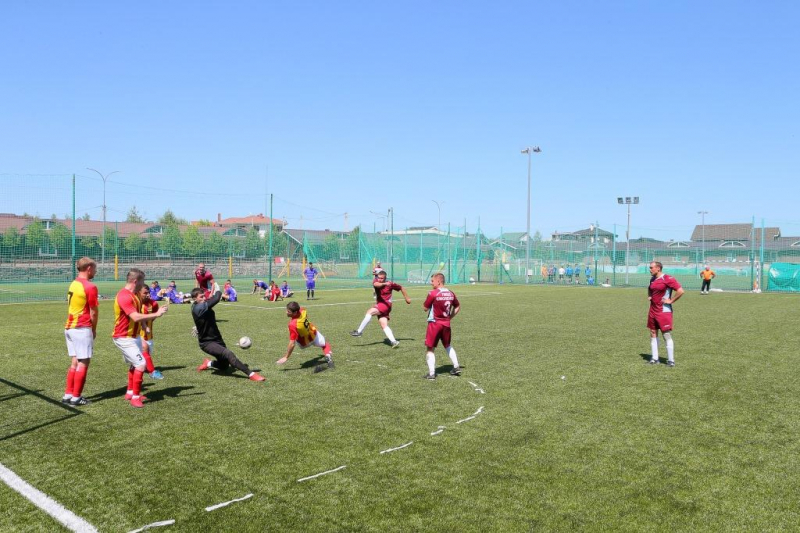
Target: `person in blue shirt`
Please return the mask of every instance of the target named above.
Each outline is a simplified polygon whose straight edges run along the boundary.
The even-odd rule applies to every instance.
[[[288,281],[284,281],[281,286],[280,288],[281,292],[281,297],[286,298],[290,297],[294,295],[294,293],[291,289],[288,284]]]
[[[314,267],[312,262],[308,262],[308,266],[303,273],[306,281],[307,295],[307,300],[314,300],[315,284],[316,278],[318,274],[318,270]]]
[[[179,304],[187,303],[191,303],[191,297],[177,290],[176,281],[171,281],[166,292],[165,297],[170,303]]]
[[[566,268],[566,270],[567,282],[571,284],[573,275],[573,270],[572,266],[568,265]]]
[[[150,294],[150,299],[154,301],[159,301],[163,300],[166,290],[162,289],[159,285],[159,281],[153,281],[149,290]]]
[[[268,285],[267,282],[260,280],[254,279],[253,282],[253,290],[251,294],[261,293],[259,292],[262,290],[266,291],[268,289]]]

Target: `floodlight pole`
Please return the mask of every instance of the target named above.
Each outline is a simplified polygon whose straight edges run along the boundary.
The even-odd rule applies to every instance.
[[[541,149],[537,146],[533,146],[521,150],[521,154],[527,154],[528,158],[527,189],[527,217],[526,250],[526,263],[525,282],[527,285],[530,281],[530,243],[531,237],[530,233],[531,215],[531,163],[532,153],[540,153]]]
[[[630,230],[631,208],[631,204],[639,204],[639,197],[617,197],[618,203],[627,205],[627,220],[626,243],[626,258],[625,265],[626,271],[625,284],[629,285],[629,265],[630,243]]]
[[[103,212],[102,239],[101,250],[101,265],[104,265],[105,259],[105,238],[106,216],[107,207],[106,202],[106,183],[108,178],[112,175],[121,171],[114,171],[104,176],[102,173],[95,169],[86,167],[87,169],[95,172],[100,176],[103,182],[103,206],[102,204]]]
[[[702,238],[701,236],[702,242],[702,262],[705,266],[705,228],[704,219],[705,215],[710,213],[707,211],[698,211],[697,213],[701,215],[701,226]]]
[[[441,214],[440,202],[434,200],[430,200],[437,205],[437,210],[438,214],[437,223],[437,261],[441,264],[440,257],[440,243],[441,221]],[[446,202],[441,202],[442,204]]]

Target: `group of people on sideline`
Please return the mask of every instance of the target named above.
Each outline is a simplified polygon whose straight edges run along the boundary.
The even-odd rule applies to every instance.
[[[586,265],[583,271],[581,265],[577,264],[573,265],[561,265],[557,267],[553,265],[546,265],[542,264],[541,273],[542,283],[575,284],[581,284],[581,274],[584,273],[587,285],[594,285],[595,281],[590,267]]]

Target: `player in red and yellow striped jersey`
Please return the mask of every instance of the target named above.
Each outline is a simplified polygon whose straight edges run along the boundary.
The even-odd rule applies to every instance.
[[[112,337],[115,344],[122,352],[124,361],[129,364],[128,379],[128,386],[125,399],[130,401],[132,407],[142,408],[145,397],[141,395],[141,387],[146,366],[145,360],[142,354],[141,324],[149,320],[157,318],[167,312],[168,307],[163,307],[156,312],[147,314],[143,313],[138,294],[144,284],[145,276],[144,272],[134,267],[128,273],[125,286],[119,291],[115,299],[115,322]]]
[[[74,406],[87,405],[91,402],[82,397],[82,393],[85,382],[89,364],[93,353],[93,347],[99,315],[98,308],[98,289],[90,280],[94,278],[97,269],[96,262],[88,257],[83,257],[76,262],[78,273],[76,278],[70,285],[68,291],[68,315],[65,327],[65,335],[68,351],[71,361],[67,375],[65,391],[61,401]]]
[[[154,319],[149,319],[141,326],[142,348],[142,354],[146,362],[146,369],[152,379],[157,380],[163,379],[163,374],[155,368],[152,358],[154,352],[153,329],[153,325]],[[139,291],[139,298],[141,302],[142,313],[147,314],[151,314],[159,311],[159,304],[151,298],[151,292],[145,284]]]
[[[334,364],[332,358],[332,348],[325,338],[308,319],[306,309],[301,307],[298,303],[293,301],[286,305],[287,312],[287,316],[291,319],[288,326],[290,339],[285,356],[275,362],[280,365],[286,363],[291,355],[296,345],[299,345],[302,350],[310,346],[316,346],[322,348],[327,364],[328,368],[334,368]]]

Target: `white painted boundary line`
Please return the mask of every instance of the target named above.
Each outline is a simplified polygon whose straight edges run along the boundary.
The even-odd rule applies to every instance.
[[[441,434],[446,428],[446,426],[438,426],[438,427],[437,431],[431,432],[431,434],[429,435],[433,436]]]
[[[485,406],[480,406],[477,411],[470,416],[460,420],[455,423],[459,424],[475,419],[479,413],[480,414],[483,410]]]
[[[26,482],[12,471],[0,463],[0,478],[4,482],[12,489],[19,493],[31,502],[37,507],[45,512],[71,531],[78,533],[96,533],[98,530],[90,523],[68,510],[60,504]]]
[[[272,307],[248,305],[237,302],[235,303],[223,303],[219,305],[243,308],[258,309],[268,311],[281,311],[285,312],[285,306]],[[369,301],[349,302],[343,302],[323,304],[306,304],[306,306],[316,308],[320,307],[339,306],[362,305],[374,305],[374,300]],[[486,296],[501,295],[504,293],[496,292],[487,292],[483,293],[465,294],[459,297],[462,298],[477,296]]]
[[[413,444],[413,441],[412,441],[398,447],[392,448],[378,452],[381,454],[388,453],[402,449],[407,447]]]
[[[310,476],[298,479],[297,482],[301,482],[316,478],[327,474],[333,473],[340,470],[346,468],[346,464],[336,468],[328,471],[323,472]]]
[[[214,511],[215,510],[232,504],[233,503],[243,501],[253,497],[252,492],[240,498],[235,499],[225,502],[213,505],[205,508],[206,512]]]
[[[475,391],[482,393],[480,394],[485,394],[485,393],[484,389],[480,388],[476,383],[469,381],[468,382],[469,384],[473,386]]]
[[[176,522],[173,518],[169,520],[161,521],[152,523],[144,526],[138,529],[130,531],[129,533],[139,533],[146,530],[157,527],[160,527],[172,525]]]

